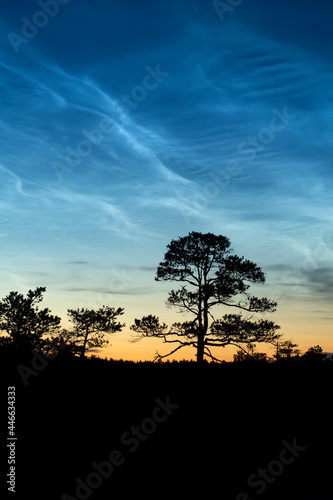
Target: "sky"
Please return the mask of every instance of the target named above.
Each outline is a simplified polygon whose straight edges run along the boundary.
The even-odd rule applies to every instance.
[[[236,254],[256,262],[266,274],[266,283],[251,289],[258,294],[278,301],[277,311],[267,317],[281,326],[281,333],[305,350],[319,343],[326,352],[333,352],[332,308],[333,288],[332,119],[333,115],[332,6],[327,0],[309,1],[238,0],[220,1],[171,0],[167,2],[126,0],[13,0],[8,4],[2,0],[0,24],[1,113],[0,202],[0,298],[15,290],[24,293],[38,286],[47,286],[43,304],[61,317],[67,327],[66,310],[80,307],[97,308],[106,305],[124,308],[125,329],[111,338],[111,346],[101,354],[118,359],[151,360],[157,350],[164,355],[169,347],[152,338],[133,344],[129,328],[136,318],[155,313],[167,324],[187,319],[164,305],[173,284],[154,281],[157,265],[162,261],[169,242],[193,231],[227,235]],[[219,357],[232,360],[233,347],[219,351]],[[180,351],[177,359],[194,358],[195,351]]]

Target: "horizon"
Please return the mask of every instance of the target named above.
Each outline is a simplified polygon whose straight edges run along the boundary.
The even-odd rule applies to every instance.
[[[235,253],[258,264],[266,275],[266,283],[249,289],[278,303],[276,312],[260,316],[278,323],[284,341],[292,339],[303,352],[319,343],[324,352],[333,353],[332,316],[333,283],[332,118],[331,5],[319,0],[314,11],[311,2],[240,2],[223,13],[219,1],[173,0],[166,4],[151,0],[140,6],[132,0],[121,1],[59,0],[51,11],[45,2],[17,0],[3,9],[1,47],[2,88],[0,220],[1,266],[0,299],[14,291],[24,294],[40,285],[47,287],[41,307],[47,307],[66,324],[68,308],[124,307],[124,330],[111,336],[105,356],[116,359],[151,360],[156,352],[168,352],[163,342],[148,338],[131,345],[129,325],[144,315],[153,314],[170,325],[184,316],[165,307],[169,290],[177,285],[154,282],[155,273],[170,241],[194,231],[227,236]],[[173,358],[195,359],[195,352],[184,347]],[[227,348],[215,352],[230,361],[237,348]],[[257,351],[265,352],[265,344],[257,344]]]
[[[131,342],[131,339],[134,334],[130,329],[130,324],[134,324],[134,320],[130,323],[126,323],[121,331],[109,334],[105,332],[104,337],[109,340],[109,346],[102,348],[89,348],[85,351],[87,359],[92,355],[117,361],[132,361],[136,362],[141,361],[152,362],[155,353],[158,352],[163,355],[168,349],[162,341],[153,337],[147,337],[135,342]],[[226,345],[225,347],[211,349],[213,354],[222,361],[231,362],[239,347],[232,345]],[[191,347],[185,347],[176,353],[165,359],[165,361],[195,361],[196,357],[196,350]],[[255,352],[265,352],[270,360],[276,352],[276,346],[268,343],[255,342]],[[311,347],[318,345],[314,340],[318,338],[313,336],[308,338],[308,344],[298,345],[295,347],[300,348],[300,355],[302,355]],[[73,325],[66,316],[60,316],[61,320],[59,328],[73,330]],[[172,310],[169,316],[174,318],[174,321],[182,319],[185,320],[191,317],[187,314]],[[58,316],[58,313],[50,308],[50,304],[45,301],[47,289],[41,303],[39,309],[49,308],[50,313]],[[254,313],[251,315],[258,319],[262,318],[273,319],[276,313]],[[280,342],[288,340],[294,341],[296,339],[285,336],[281,330],[277,331],[282,334]],[[333,352],[326,350],[324,346],[320,344],[323,349],[323,353],[330,357]],[[122,322],[126,316],[126,310],[125,313],[117,318]],[[52,337],[47,343],[52,346]],[[90,309],[98,309],[86,306],[84,307]],[[223,306],[217,306],[217,308],[223,309]],[[238,312],[236,307],[234,313]],[[167,326],[172,326],[170,322]],[[3,335],[8,336],[5,332]]]

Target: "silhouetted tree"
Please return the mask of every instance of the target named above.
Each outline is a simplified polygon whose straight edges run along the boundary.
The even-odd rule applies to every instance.
[[[68,309],[68,317],[74,327],[72,331],[66,333],[67,337],[67,342],[71,342],[72,346],[75,346],[75,349],[79,349],[81,358],[85,355],[86,349],[105,347],[108,343],[108,339],[103,335],[106,333],[110,334],[120,330],[126,325],[118,322],[116,318],[124,313],[124,309],[120,308],[116,309],[109,306],[103,306],[99,309],[97,311],[83,308],[74,310]]]
[[[233,358],[234,362],[253,361],[267,362],[268,361],[266,353],[256,352],[254,350],[256,346],[254,345],[256,344],[250,344],[245,348],[247,349],[242,349],[238,350],[236,354],[234,354]]]
[[[327,355],[323,354],[323,350],[319,345],[315,345],[317,346],[311,347],[304,353],[302,357],[305,361],[314,362],[320,362],[326,359]]]
[[[298,344],[294,344],[291,340],[287,340],[282,342],[277,342],[276,345],[277,348],[276,353],[273,357],[277,360],[284,359],[288,359],[288,360],[296,358],[298,359],[300,355],[301,351],[298,348]]]
[[[0,301],[0,329],[7,334],[7,341],[4,337],[2,344],[10,342],[13,347],[18,349],[29,348],[41,349],[45,343],[44,335],[54,332],[58,329],[61,319],[60,317],[51,315],[50,310],[46,308],[39,310],[38,304],[43,300],[43,294],[47,289],[44,287],[37,287],[34,291],[29,290],[26,297],[16,292],[11,292],[5,298]]]
[[[137,319],[131,327],[138,334],[137,339],[149,336],[163,338],[164,342],[177,344],[173,350],[161,358],[168,356],[186,345],[196,347],[198,363],[202,363],[205,354],[216,360],[210,351],[210,347],[223,347],[227,345],[238,345],[256,342],[265,342],[274,343],[280,336],[275,333],[279,327],[272,322],[261,320],[251,321],[252,316],[245,319],[241,314],[227,314],[220,320],[215,320],[212,314],[212,307],[219,306],[234,307],[252,313],[275,312],[276,303],[265,298],[253,297],[249,292],[249,283],[265,283],[265,275],[257,264],[233,254],[228,237],[193,232],[186,236],[173,241],[168,245],[164,260],[157,268],[156,281],[174,281],[184,283],[178,290],[170,290],[167,305],[176,307],[181,312],[188,312],[194,316],[193,320],[180,323],[174,323],[169,331],[164,323],[160,324],[158,318],[152,315]],[[209,326],[210,319],[214,320]]]

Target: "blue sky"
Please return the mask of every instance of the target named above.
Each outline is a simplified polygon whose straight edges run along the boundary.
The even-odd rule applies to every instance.
[[[56,2],[13,1],[1,7],[1,80],[0,237],[1,297],[15,289],[23,293],[36,286],[46,286],[45,304],[66,320],[66,308],[112,305],[125,308],[127,326],[143,314],[154,313],[170,324],[179,316],[164,307],[170,285],[154,282],[155,271],[164,254],[167,243],[192,231],[211,232],[229,237],[236,253],[257,262],[267,274],[267,282],[257,293],[277,299],[280,304],[274,318],[287,338],[292,338],[304,348],[320,343],[325,350],[333,351],[332,312],[333,283],[332,134],[332,6],[327,2],[242,0],[223,13],[221,3],[189,0],[149,1],[64,0]],[[114,339],[108,353],[116,357],[151,359],[159,344],[128,344],[128,327]]]

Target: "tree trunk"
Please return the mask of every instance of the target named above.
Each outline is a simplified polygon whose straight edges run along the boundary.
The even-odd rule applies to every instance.
[[[204,360],[204,336],[200,335],[198,336],[197,353],[197,361],[198,365],[202,365]]]
[[[82,351],[80,355],[80,357],[84,357],[85,356],[86,344],[88,339],[89,331],[88,326],[86,329],[86,333],[83,344]]]

